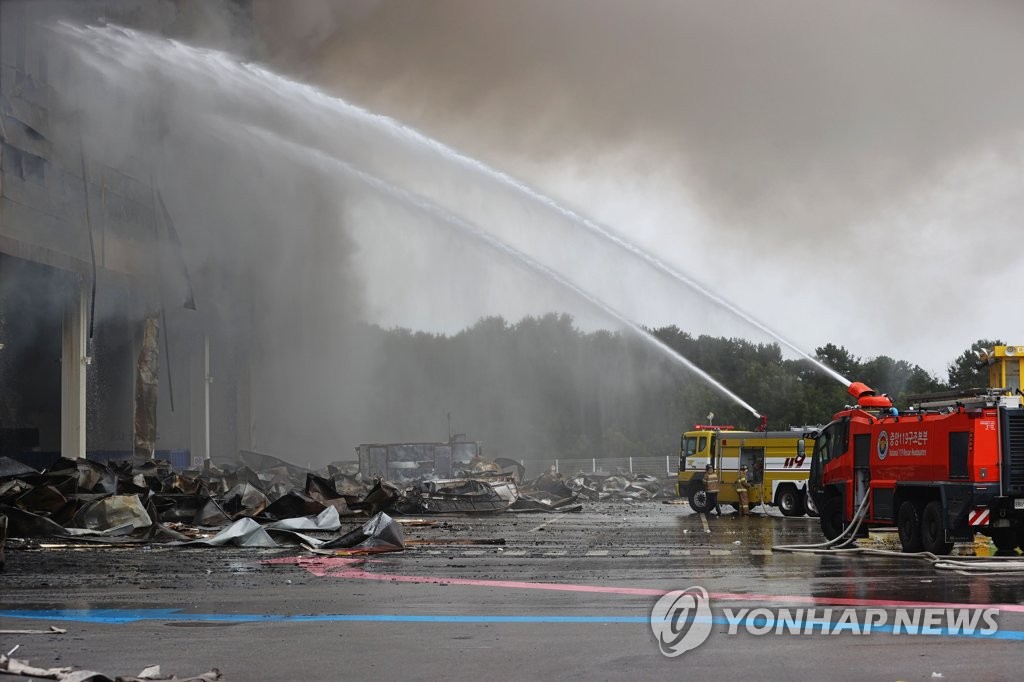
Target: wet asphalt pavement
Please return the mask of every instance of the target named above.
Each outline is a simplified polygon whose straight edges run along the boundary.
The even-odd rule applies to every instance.
[[[682,504],[587,502],[582,513],[431,517],[432,526],[405,525],[406,540],[418,543],[403,552],[365,557],[317,557],[300,549],[170,548],[157,545],[113,548],[103,546],[9,549],[1,584],[0,630],[66,628],[67,634],[0,634],[0,654],[20,645],[14,656],[42,667],[71,665],[115,675],[136,675],[147,665],[160,664],[165,672],[187,677],[218,667],[227,680],[431,679],[487,676],[610,679],[700,675],[717,679],[938,679],[1019,679],[1021,641],[1024,633],[1024,580],[1019,576],[964,575],[939,571],[915,559],[808,555],[772,551],[772,546],[822,541],[816,519],[768,516],[707,518]],[[897,605],[943,608],[950,604],[999,605],[998,638],[958,634],[894,635],[885,629],[867,634],[752,634],[742,626],[732,635],[723,608],[813,608],[835,622],[843,609],[883,609],[893,618]],[[663,657],[648,619],[662,593],[697,586],[709,592],[714,625],[705,643],[675,658]],[[463,544],[471,540],[505,541],[505,545]]]

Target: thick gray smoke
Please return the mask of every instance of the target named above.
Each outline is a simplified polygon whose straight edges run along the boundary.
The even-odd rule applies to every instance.
[[[994,139],[1019,132],[1024,97],[1012,86],[1024,46],[1020,38],[1024,7],[1009,3],[904,2],[830,3],[796,0],[772,3],[580,0],[552,3],[534,0],[513,3],[448,0],[414,4],[384,1],[350,10],[347,3],[327,4],[335,13],[333,34],[320,25],[321,44],[305,65],[321,79],[374,109],[443,133],[448,141],[490,151],[490,160],[508,164],[510,154],[558,160],[566,155],[600,155],[624,146],[640,146],[645,165],[665,164],[702,199],[730,212],[722,229],[777,225],[770,211],[804,212],[794,230],[847,223],[933,178],[951,162],[986,149]],[[317,12],[318,3],[273,3],[278,14]]]
[[[384,300],[396,299],[430,323],[455,311],[467,325],[491,309],[517,318],[508,301],[508,290],[543,310],[592,309],[555,282],[525,275],[521,266],[447,230],[431,229],[429,216],[414,215],[346,186],[344,177],[309,166],[269,141],[279,138],[322,150],[403,187],[431,194],[511,241],[517,240],[577,278],[602,279],[614,291],[613,253],[550,212],[540,211],[451,153],[387,120],[223,52],[121,26],[87,26],[65,22],[53,30],[65,56],[56,84],[67,119],[60,135],[64,145],[80,144],[103,177],[92,180],[106,188],[112,174],[121,185],[154,186],[154,196],[141,198],[138,238],[160,233],[162,202],[181,236],[181,258],[191,271],[198,316],[214,333],[213,373],[229,372],[214,384],[227,429],[247,433],[242,445],[311,463],[344,457],[356,442],[443,438],[446,412],[461,406],[434,394],[443,381],[434,368],[371,347],[373,332],[363,325],[379,316],[365,303],[360,282],[366,278],[386,284]],[[493,393],[498,402],[508,392],[524,397],[522,358],[550,352],[540,344],[513,355],[482,348],[502,389]],[[470,435],[511,431],[519,456],[530,456],[530,445],[547,436],[547,428],[504,428],[515,407],[502,403],[499,421],[470,420]],[[412,369],[399,382],[401,396],[389,396],[378,382],[379,368],[410,361]],[[154,301],[183,296],[181,282],[161,271],[146,299]],[[189,314],[181,312],[162,333],[178,347],[189,344]],[[487,386],[468,385],[461,405],[468,414]],[[188,430],[187,415],[164,415],[161,423]],[[232,391],[236,386],[250,398],[231,409]],[[245,135],[252,128],[270,135]]]
[[[417,3],[383,0],[358,3],[257,3],[269,44],[282,61],[351,100],[409,123],[487,162],[526,178],[614,226],[720,288],[730,298],[771,314],[783,332],[810,347],[835,339],[863,355],[886,354],[919,362],[935,371],[981,334],[1024,335],[1024,323],[1004,318],[998,304],[977,300],[977,287],[994,291],[1020,262],[993,245],[1014,239],[1019,202],[1024,95],[1015,84],[1024,49],[1024,7],[1016,3],[902,2],[823,3],[805,0],[766,3],[584,0],[514,2],[453,0]],[[664,297],[656,308],[667,322],[687,323],[708,311]],[[933,314],[937,307],[956,311],[958,325]]]
[[[163,304],[161,354],[160,430],[166,437],[158,447],[180,447],[189,425],[189,411],[170,412],[168,371],[173,360],[178,395],[189,391],[189,368],[202,354],[201,329],[210,330],[211,347],[213,455],[232,456],[235,433],[243,434],[237,445],[313,463],[349,458],[362,421],[358,391],[346,388],[363,384],[372,366],[362,355],[362,293],[349,265],[353,247],[342,223],[348,196],[329,178],[267,154],[252,144],[225,143],[217,129],[243,109],[259,118],[259,103],[231,90],[231,82],[198,82],[193,74],[146,60],[145,54],[115,54],[111,44],[89,43],[77,15],[75,21],[49,26],[53,46],[50,76],[59,99],[54,110],[55,145],[70,150],[84,149],[95,198],[94,232],[135,243],[153,262],[136,263],[153,274],[142,291],[129,292],[100,284],[96,312],[100,321],[142,318]],[[211,13],[188,3],[168,8],[162,27],[190,39],[197,24],[196,41],[254,53],[253,39],[230,11]],[[168,241],[166,222],[172,222],[180,237],[180,247]],[[99,262],[117,262],[117,254],[101,245]],[[197,306],[194,313],[181,308],[190,288]],[[237,389],[251,397],[251,406],[233,403]],[[132,16],[115,12],[105,18],[115,22]],[[287,127],[280,117],[265,124]],[[169,220],[162,218],[161,203],[166,206]],[[138,309],[127,309],[126,300],[133,300]],[[168,45],[166,38],[147,38]]]
[[[567,310],[590,327],[615,325],[557,285],[505,263],[480,245],[431,228],[429,220],[400,209],[239,133],[250,126],[338,159],[431,201],[499,238],[642,325],[677,324],[690,331],[765,339],[731,315],[499,181],[400,122],[539,188],[580,213],[594,217],[768,322],[806,348],[834,340],[863,355],[885,353],[936,369],[976,338],[1024,336],[1024,322],[1006,320],[999,303],[979,304],[976,291],[1015,271],[1016,258],[965,242],[964,222],[980,226],[996,245],[1015,235],[1011,209],[1020,198],[1018,140],[1024,102],[1009,85],[1021,47],[1013,7],[863,3],[843,7],[795,1],[762,7],[746,3],[484,2],[256,2],[251,16],[232,3],[166,4],[179,43],[114,28],[59,28],[67,61],[53,64],[68,116],[64,138],[140,183],[154,182],[178,226],[201,314],[255,366],[234,376],[255,397],[248,428],[255,447],[287,455],[299,446],[317,462],[344,456],[357,441],[440,438],[448,405],[430,404],[430,369],[404,358],[411,385],[427,386],[427,393],[401,397],[405,413],[374,392],[374,370],[390,360],[367,342],[364,321],[452,333],[491,313],[513,320],[525,315]],[[334,98],[223,53],[221,48],[313,80],[343,99]],[[494,376],[515,383],[518,369],[494,354]],[[935,310],[956,310],[954,326]]]

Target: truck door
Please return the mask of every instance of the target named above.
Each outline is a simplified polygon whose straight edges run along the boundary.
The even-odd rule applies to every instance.
[[[759,483],[763,480],[764,460],[764,447],[742,447],[740,454],[740,465],[748,467],[748,477],[750,484]]]
[[[750,486],[751,503],[753,503],[753,495],[756,488],[757,493],[757,501],[762,503],[763,491],[764,465],[765,447],[742,447],[740,453],[740,465],[746,465],[748,470],[748,482]]]

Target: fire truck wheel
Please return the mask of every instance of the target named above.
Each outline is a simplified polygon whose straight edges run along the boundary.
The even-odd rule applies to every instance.
[[[689,502],[691,507],[695,512],[702,513],[709,512],[707,495],[706,490],[700,487],[694,487],[690,489]]]
[[[827,540],[832,540],[838,537],[844,529],[842,504],[842,500],[839,496],[833,495],[827,498],[823,504],[823,509],[821,510],[820,523],[823,534]]]
[[[1012,528],[993,528],[991,535],[992,541],[998,552],[1011,552],[1018,546],[1018,537]]]
[[[946,541],[943,526],[943,513],[941,501],[933,500],[924,507],[921,519],[921,541],[924,550],[937,555],[946,555],[952,551],[954,543]]]
[[[909,553],[922,551],[923,546],[921,534],[921,507],[919,503],[907,499],[900,505],[897,516],[898,533],[903,551]]]
[[[805,491],[804,498],[804,505],[806,510],[806,514],[811,518],[815,518],[819,517],[819,512],[814,506],[812,498],[809,491]]]
[[[794,486],[790,485],[785,485],[777,492],[777,504],[782,514],[788,517],[799,516],[804,513],[801,496]]]

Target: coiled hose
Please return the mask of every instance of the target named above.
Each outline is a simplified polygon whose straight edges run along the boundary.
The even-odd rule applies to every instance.
[[[950,570],[964,575],[987,574],[999,574],[1003,575],[1024,574],[1024,557],[1017,556],[997,557],[960,557],[954,558],[936,555],[930,552],[913,552],[909,553],[869,548],[851,547],[867,513],[868,494],[866,492],[850,522],[835,538],[822,543],[791,545],[774,545],[773,551],[795,553],[870,556],[880,556],[891,558],[917,559],[931,563],[932,567],[937,570]]]

